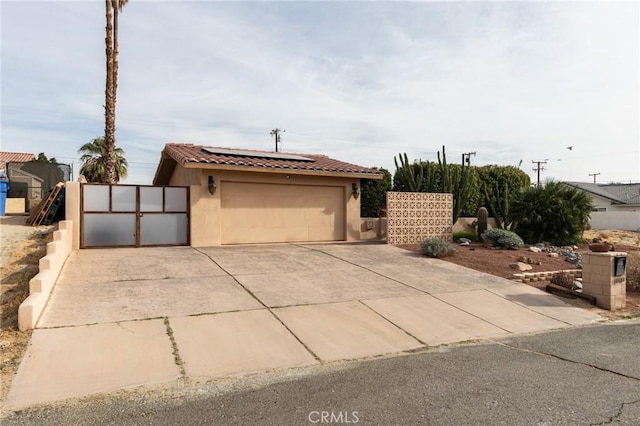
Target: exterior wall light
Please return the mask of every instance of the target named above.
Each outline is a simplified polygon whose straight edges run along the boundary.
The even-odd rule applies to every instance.
[[[356,199],[357,201],[358,197],[359,199],[360,191],[356,183],[353,183],[352,186],[352,194],[355,200]]]
[[[213,176],[208,176],[208,189],[210,194],[213,195],[215,194],[217,187],[217,186],[214,180]]]

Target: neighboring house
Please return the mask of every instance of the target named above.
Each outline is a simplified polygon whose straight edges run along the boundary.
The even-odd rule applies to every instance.
[[[361,226],[359,193],[361,178],[382,179],[382,173],[376,170],[332,159],[327,156],[208,147],[189,144],[169,143],[163,149],[153,182],[157,186],[190,186],[191,246],[208,246],[226,244],[328,241],[350,241],[360,239]]]
[[[630,184],[598,184],[578,182],[564,182],[564,184],[576,188],[589,194],[594,205],[594,210],[591,215],[590,224],[593,229],[618,229],[635,231],[640,230],[640,183]]]
[[[6,167],[7,163],[22,163],[31,161],[35,159],[35,155],[30,153],[6,152],[0,152],[0,173],[6,173]]]

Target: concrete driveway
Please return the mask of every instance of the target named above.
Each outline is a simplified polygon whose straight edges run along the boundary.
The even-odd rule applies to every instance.
[[[85,250],[70,255],[35,331],[5,404],[16,409],[29,405],[179,379],[212,379],[273,369],[297,367],[332,361],[370,357],[473,339],[492,338],[591,323],[602,319],[536,289],[438,260],[430,259],[384,244],[337,244],[235,246],[198,249],[185,247]]]

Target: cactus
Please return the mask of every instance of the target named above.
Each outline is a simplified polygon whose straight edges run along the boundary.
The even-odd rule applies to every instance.
[[[394,157],[395,167],[402,172],[410,192],[420,192],[423,184],[424,166],[420,163],[410,164],[406,153],[404,153],[404,157],[402,154],[397,154],[400,160],[401,166],[398,165],[397,157]]]
[[[487,229],[488,214],[488,210],[484,207],[480,207],[477,211],[476,215],[477,221],[477,233],[479,238]]]
[[[439,151],[437,156],[441,171],[442,192],[447,193],[452,193],[454,202],[453,209],[453,223],[455,224],[459,216],[463,206],[467,200],[470,190],[469,184],[470,180],[470,166],[463,161],[460,168],[456,167],[451,167],[447,165],[445,147],[442,147],[442,158]]]
[[[490,194],[487,189],[487,185],[483,184],[483,191],[487,202],[496,220],[497,227],[501,229],[505,229],[509,230],[514,226],[509,216],[509,188],[508,183],[504,183],[503,191],[501,191],[498,182],[495,185]]]

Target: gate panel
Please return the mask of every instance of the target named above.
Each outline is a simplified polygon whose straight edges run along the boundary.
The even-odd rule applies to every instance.
[[[133,246],[150,245],[189,245],[189,195],[187,187],[160,187],[129,185],[115,185],[83,184],[81,192],[82,207],[81,218],[81,247]]]

